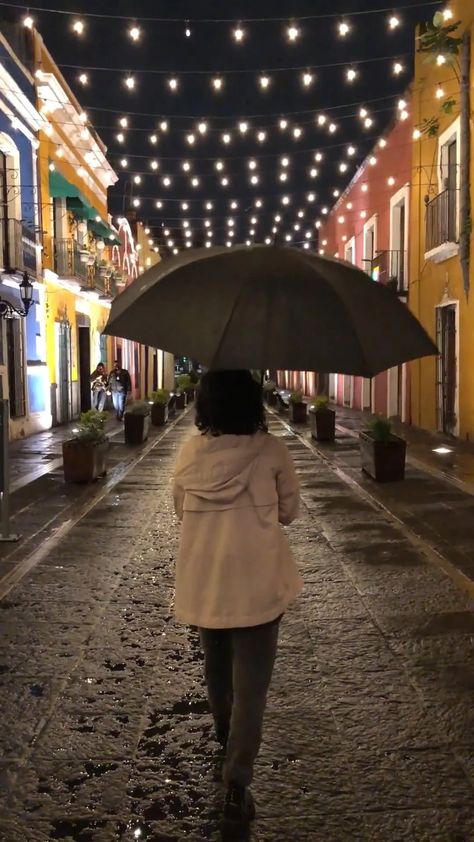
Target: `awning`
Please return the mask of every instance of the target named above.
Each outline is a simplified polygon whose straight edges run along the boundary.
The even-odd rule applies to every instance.
[[[97,214],[96,214],[93,219],[89,220],[89,227],[93,232],[97,236],[106,239],[110,242],[118,242],[118,238],[116,233],[108,224],[101,220],[99,222],[96,218]]]
[[[49,183],[50,195],[54,198],[81,198],[84,202],[86,201],[78,187],[67,180],[57,169],[49,173]]]
[[[98,221],[99,213],[90,203],[82,193],[77,186],[68,181],[58,170],[53,170],[49,176],[49,181],[50,195],[54,198],[66,198],[67,208],[80,218],[88,221],[89,227],[97,236],[111,240],[117,241],[117,236],[113,229],[103,220]]]

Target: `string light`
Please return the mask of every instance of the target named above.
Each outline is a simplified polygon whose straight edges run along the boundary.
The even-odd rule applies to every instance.
[[[338,28],[339,34],[341,37],[345,37],[350,31],[351,27],[350,26],[347,22],[343,21],[339,24]]]
[[[438,99],[440,99],[444,97],[445,93],[443,89],[439,84],[438,86],[435,93],[435,97]]]
[[[138,26],[134,25],[129,30],[129,35],[132,40],[132,41],[137,42],[140,38],[141,34],[141,30]]]
[[[393,71],[395,75],[399,75],[403,72],[404,68],[403,64],[398,61],[394,63],[393,67]]]
[[[353,68],[348,68],[346,72],[346,76],[348,81],[350,82],[354,81],[357,77],[357,71]]]
[[[206,210],[212,210],[213,208],[213,203],[211,201],[207,201],[205,206]]]
[[[347,155],[351,157],[355,155],[356,153],[356,149],[354,146],[350,145],[347,149]]]
[[[389,26],[391,30],[393,30],[400,26],[400,20],[396,15],[392,15],[389,19]]]
[[[334,198],[338,198],[340,194],[340,191],[337,189],[336,188],[333,192],[333,194]]]
[[[391,176],[387,180],[387,182],[389,186],[393,186],[395,183],[395,178]]]
[[[377,163],[377,159],[375,156],[371,156],[369,159],[369,163],[371,166],[375,166]]]
[[[287,28],[287,36],[289,41],[291,42],[295,42],[299,37],[301,33],[300,32],[299,28],[294,24],[290,24]]]
[[[280,162],[282,167],[288,167],[290,163],[290,161],[288,157],[283,157]]]
[[[128,161],[126,158],[122,158],[120,162],[121,167],[123,168],[127,168],[128,166]]]
[[[79,35],[83,35],[85,26],[83,21],[79,19],[75,21],[74,22],[72,28],[75,33]]]
[[[134,198],[132,203],[134,207],[139,207],[141,203],[139,198]]]
[[[220,160],[215,162],[215,169],[218,171],[222,171],[224,168],[224,163]]]
[[[181,209],[185,211],[187,211],[189,209],[189,205],[188,202],[182,202],[181,205]]]
[[[286,206],[290,204],[290,197],[286,195],[285,195],[281,197],[281,203]]]
[[[135,79],[134,77],[130,75],[131,76],[126,77],[124,81],[124,82],[126,86],[129,90],[133,90],[135,87]]]
[[[364,210],[360,212],[360,216],[363,220],[364,219],[367,217],[367,212]]]
[[[49,165],[49,169],[50,171],[54,171],[55,169],[55,165],[52,161]]]
[[[320,162],[323,160],[323,154],[319,151],[315,153],[314,157],[315,161]]]
[[[255,186],[256,185],[259,183],[259,179],[258,175],[254,174],[255,175],[252,175],[250,179],[250,183]]]
[[[299,127],[295,127],[293,130],[293,136],[295,139],[299,139],[302,135],[302,129]]]
[[[234,210],[238,208],[238,202],[234,200],[230,203],[231,210],[232,209]]]
[[[151,144],[156,145],[158,142],[158,137],[156,134],[152,134],[151,136],[150,134],[149,140]]]
[[[190,145],[194,145],[195,141],[195,136],[193,133],[189,133],[191,134],[188,134],[186,139],[188,144]]]
[[[150,165],[153,170],[157,170],[159,165],[158,166],[158,162],[156,160],[152,160],[150,163]]]
[[[191,181],[192,186],[193,188],[197,188],[200,184],[200,181],[198,177],[193,177]]]
[[[371,127],[373,123],[373,119],[369,117],[367,117],[364,121],[364,127],[367,129]]]
[[[452,20],[453,16],[453,12],[448,8],[447,8],[443,10],[443,18],[445,22]]]
[[[171,91],[176,91],[178,87],[178,81],[176,77],[171,77],[168,81],[168,85]]]
[[[255,159],[251,159],[248,161],[248,165],[249,169],[254,170],[255,170],[257,166],[257,161],[256,163]]]
[[[416,140],[420,139],[421,135],[421,131],[417,128],[415,128],[413,132],[413,139]]]
[[[327,121],[327,119],[326,115],[322,114],[319,114],[317,118],[317,122],[319,126],[323,126]]]
[[[56,155],[58,158],[62,158],[64,155],[63,149],[60,146],[56,151]]]
[[[288,174],[285,172],[281,172],[279,175],[279,180],[283,182],[287,181],[288,177]]]
[[[288,126],[288,121],[284,118],[279,121],[279,126],[281,130],[286,130],[286,129]]]
[[[260,143],[261,143],[265,142],[267,135],[265,131],[259,131],[257,135],[257,138]]]
[[[34,25],[34,19],[29,15],[28,15],[23,18],[23,25],[25,28],[32,29]]]
[[[378,144],[380,148],[384,148],[387,146],[387,142],[385,138],[380,138],[378,142]]]
[[[255,207],[257,208],[261,208],[263,204],[262,200],[260,199],[256,199],[255,202]]]
[[[247,122],[245,121],[241,121],[239,124],[239,130],[241,134],[245,135],[247,132],[249,128],[249,126]]]
[[[331,134],[336,132],[337,128],[337,125],[334,123],[330,123],[329,127],[329,131]]]
[[[119,143],[123,143],[125,139],[124,134],[122,133],[118,133],[120,134],[117,134],[116,138]]]
[[[158,209],[162,209],[163,207],[163,202],[161,200],[157,200],[155,204],[156,208]]]
[[[265,240],[265,244],[267,245],[271,245],[272,241],[270,237],[267,237]]]
[[[263,76],[260,76],[259,81],[260,86],[263,90],[267,90],[270,84],[270,80],[269,76],[265,75],[261,75]]]
[[[241,43],[243,40],[245,36],[245,32],[243,28],[239,25],[238,25],[234,28],[233,33],[234,40],[238,43]]]
[[[223,86],[223,79],[220,77],[214,77],[212,80],[212,85],[214,89],[214,90],[218,91],[222,90]]]
[[[84,86],[88,84],[89,80],[88,74],[84,73],[81,73],[78,78],[80,84]]]
[[[306,198],[309,203],[313,203],[315,201],[316,197],[315,193],[313,192],[309,192],[306,197]]]
[[[134,178],[134,183],[136,184],[140,184],[142,179],[140,175],[135,175]]]
[[[314,80],[314,75],[309,72],[305,72],[302,76],[302,82],[304,87],[310,87]]]
[[[185,161],[182,163],[182,167],[183,171],[188,172],[190,171],[191,167],[191,165],[189,161]]]
[[[186,25],[185,32],[185,37],[190,38],[192,34],[192,32],[189,26],[190,25]]]
[[[198,130],[201,135],[205,135],[208,129],[207,123],[205,121],[201,121],[198,125]]]
[[[310,172],[310,176],[311,178],[315,178],[318,176],[319,172],[320,171],[316,168],[311,168]]]
[[[127,128],[128,126],[128,120],[126,117],[122,117],[119,121],[119,125],[123,128]]]
[[[227,187],[229,184],[229,180],[227,177],[223,177],[221,180],[221,184],[223,187]]]
[[[165,120],[164,120],[160,122],[160,130],[164,132],[167,132],[169,127],[168,122]]]
[[[305,214],[305,213],[304,209],[300,209],[298,212],[297,216],[301,219],[304,218]]]
[[[222,136],[222,141],[225,145],[229,145],[231,143],[232,137],[230,133],[224,133]]]
[[[439,54],[437,57],[436,61],[438,66],[442,66],[442,65],[446,64],[446,58],[443,54]]]
[[[171,178],[167,176],[165,176],[162,181],[163,185],[163,186],[167,187],[171,186]]]

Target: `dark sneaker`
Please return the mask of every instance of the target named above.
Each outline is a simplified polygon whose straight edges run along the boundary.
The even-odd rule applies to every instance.
[[[250,791],[247,787],[237,786],[229,786],[226,794],[221,825],[222,840],[247,840],[249,835],[251,822],[255,817],[255,807],[252,795]]]
[[[229,733],[229,726],[216,726],[216,738],[217,742],[221,745],[224,750],[226,750]]]

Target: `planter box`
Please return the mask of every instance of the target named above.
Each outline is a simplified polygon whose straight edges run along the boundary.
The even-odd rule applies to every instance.
[[[403,480],[405,475],[406,441],[393,434],[388,442],[376,441],[369,433],[360,432],[359,437],[362,470],[378,482],[393,482]]]
[[[321,442],[333,442],[335,439],[335,424],[336,414],[334,410],[328,409],[324,409],[322,410],[318,410],[310,411],[310,418],[311,434],[313,438]]]
[[[265,394],[265,399],[268,405],[271,406],[275,406],[277,403],[277,397],[275,392],[273,391],[266,391]]]
[[[125,412],[124,419],[124,424],[125,442],[128,444],[142,444],[148,437],[150,425],[150,415],[141,415]]]
[[[176,399],[175,395],[171,395],[170,398],[168,406],[168,417],[174,417],[176,414]]]
[[[185,389],[188,402],[192,401],[196,398],[195,397],[196,390],[194,386],[190,386]]]
[[[186,408],[187,402],[187,396],[185,392],[175,395],[175,401],[176,409],[180,410],[184,410]]]
[[[106,474],[106,456],[108,448],[108,442],[93,445],[84,443],[73,439],[73,440],[64,441],[62,446],[64,478],[66,482],[83,483],[89,483],[94,481]]]
[[[298,403],[294,403],[290,402],[289,409],[290,407],[290,421],[296,424],[303,424],[307,422],[307,404],[304,402]]]
[[[151,423],[155,426],[161,426],[165,425],[168,419],[168,404],[162,403],[154,403],[151,408]]]

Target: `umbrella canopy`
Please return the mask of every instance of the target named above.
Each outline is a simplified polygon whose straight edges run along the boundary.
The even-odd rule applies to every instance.
[[[308,370],[359,375],[367,377],[412,359],[437,353],[437,349],[417,320],[391,290],[372,280],[367,274],[348,263],[314,255],[292,248],[273,246],[237,246],[233,248],[191,249],[148,270],[114,300],[105,333],[133,340],[197,360],[208,367],[226,369],[244,368]]]

